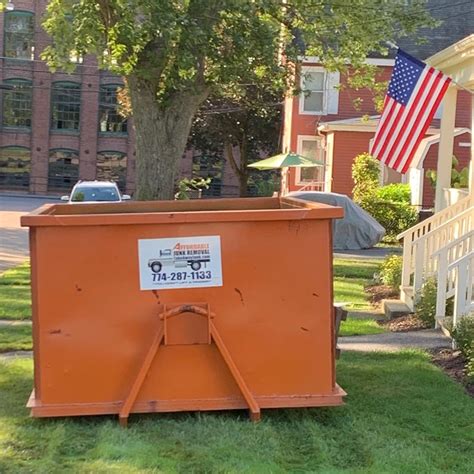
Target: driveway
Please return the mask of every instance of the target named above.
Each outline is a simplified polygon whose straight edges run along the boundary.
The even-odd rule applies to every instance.
[[[27,260],[29,256],[28,229],[20,227],[20,217],[30,212],[47,203],[57,202],[57,199],[30,197],[0,195],[0,273]]]

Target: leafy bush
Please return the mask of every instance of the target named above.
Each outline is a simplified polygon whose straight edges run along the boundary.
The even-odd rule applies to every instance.
[[[379,186],[380,165],[377,160],[367,153],[363,153],[356,157],[352,166],[352,177],[354,182],[353,195],[353,200],[358,204],[371,198]]]
[[[472,353],[472,346],[474,343],[474,313],[463,317],[458,321],[456,325],[452,330],[451,334],[458,348],[467,359]]]
[[[469,184],[469,169],[470,168],[466,167],[459,171],[457,169],[459,162],[453,154],[452,160],[451,177],[451,188],[458,188],[456,189],[464,188],[468,188]],[[437,171],[430,169],[426,173],[426,177],[427,177],[432,187],[436,188],[437,175]]]
[[[394,240],[398,234],[404,231],[412,226],[416,223],[418,218],[416,210],[410,203],[410,189],[409,185],[403,184],[393,184],[382,187],[379,186],[380,165],[378,161],[369,154],[365,153],[355,158],[352,168],[352,176],[355,184],[353,190],[353,197],[354,201],[375,218],[386,229],[386,237],[390,240]]]
[[[456,345],[467,360],[466,374],[469,380],[474,380],[474,315],[472,312],[471,314],[463,317],[457,322],[456,326],[452,329],[451,334],[456,344]]]
[[[190,199],[193,194],[200,195],[203,189],[208,189],[212,178],[194,178],[190,179],[188,178],[184,178],[179,181],[178,186],[178,190],[175,194],[175,200],[186,200]]]
[[[410,205],[411,201],[411,193],[409,184],[395,183],[378,188],[376,193],[378,198],[382,200],[396,202],[405,203]]]
[[[394,240],[398,234],[406,230],[417,223],[418,217],[416,209],[412,206],[404,202],[399,202],[383,200],[379,199],[376,194],[372,199],[367,199],[360,203],[360,206],[375,218],[386,230],[386,237],[391,240]]]
[[[391,255],[386,258],[381,265],[380,274],[380,278],[384,285],[389,286],[398,292],[401,284],[402,269],[403,257],[395,255]]]
[[[429,278],[424,283],[419,293],[415,297],[415,317],[421,321],[426,325],[430,327],[434,327],[435,323],[436,310],[437,288],[436,278]]]

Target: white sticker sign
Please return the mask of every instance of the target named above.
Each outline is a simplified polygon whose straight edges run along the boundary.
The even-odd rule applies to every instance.
[[[138,243],[140,282],[140,290],[174,289],[222,286],[222,273],[220,236],[199,236],[197,237],[185,237],[150,239],[140,239]]]

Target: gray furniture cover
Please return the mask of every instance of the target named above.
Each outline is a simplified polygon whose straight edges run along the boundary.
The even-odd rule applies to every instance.
[[[330,205],[342,207],[344,210],[344,218],[333,220],[333,248],[336,250],[354,250],[370,248],[379,242],[385,234],[385,230],[375,219],[359,206],[352,201],[348,196],[340,194],[311,191],[302,191],[300,192],[291,192],[289,196],[309,201],[318,202]]]

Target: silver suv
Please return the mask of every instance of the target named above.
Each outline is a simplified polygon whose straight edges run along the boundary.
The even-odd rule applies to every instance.
[[[72,204],[103,202],[121,202],[126,200],[130,200],[130,196],[125,194],[121,194],[116,184],[116,183],[108,181],[79,181],[73,188],[70,195],[62,196],[61,200],[66,201]]]

